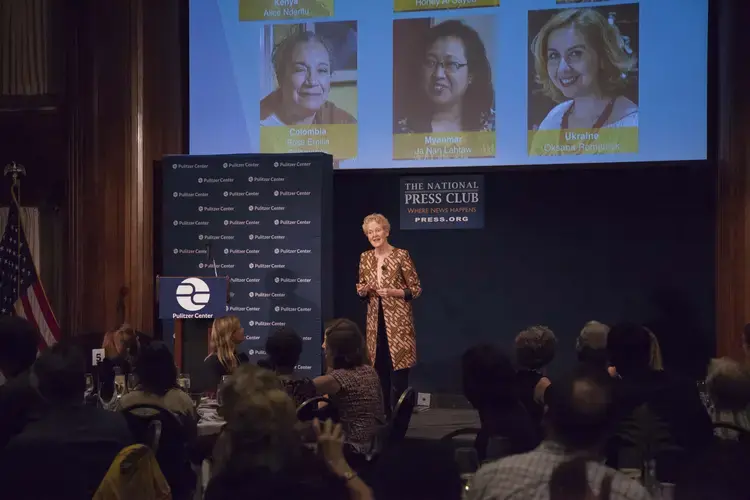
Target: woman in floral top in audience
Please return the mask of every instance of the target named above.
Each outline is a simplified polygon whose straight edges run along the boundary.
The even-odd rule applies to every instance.
[[[348,452],[363,455],[370,452],[374,438],[381,425],[385,420],[382,389],[377,373],[371,365],[362,333],[353,321],[346,319],[339,319],[332,322],[326,331],[324,345],[328,370],[326,374],[313,379],[318,394],[328,395],[336,405],[348,448]]]

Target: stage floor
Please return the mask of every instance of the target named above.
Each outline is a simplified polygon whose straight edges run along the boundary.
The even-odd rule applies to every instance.
[[[413,413],[407,435],[407,439],[438,440],[453,431],[463,428],[479,428],[480,424],[479,417],[476,411],[472,409],[455,409],[431,408],[414,414]]]

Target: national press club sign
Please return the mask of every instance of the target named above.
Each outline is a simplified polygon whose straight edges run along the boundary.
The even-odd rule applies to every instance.
[[[320,374],[320,333],[322,329],[324,204],[332,169],[332,157],[322,154],[289,155],[170,156],[164,159],[163,246],[163,272],[165,276],[229,277],[230,295],[225,314],[238,316],[245,331],[245,342],[239,347],[255,361],[266,356],[265,343],[269,334],[281,327],[293,328],[303,339],[304,344],[299,370]]]
[[[453,175],[445,176],[401,177],[400,182],[400,221],[402,230],[421,229],[481,229],[484,225],[484,179],[482,175]]]

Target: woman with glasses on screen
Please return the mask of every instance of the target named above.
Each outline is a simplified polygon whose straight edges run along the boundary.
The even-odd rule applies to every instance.
[[[615,24],[593,9],[566,9],[555,14],[541,29],[532,42],[531,49],[535,60],[536,81],[541,87],[542,93],[558,103],[545,117],[538,130],[560,130],[559,139],[555,135],[537,134],[532,141],[531,152],[538,154],[557,150],[550,147],[549,140],[556,139],[554,145],[564,144],[566,131],[586,131],[595,132],[603,128],[638,127],[638,106],[622,94],[626,86],[628,73],[636,68],[636,58]]]
[[[333,70],[332,59],[332,48],[323,38],[309,31],[299,31],[289,34],[273,51],[272,60],[277,82],[279,87],[260,102],[261,126],[287,126],[345,124],[356,124],[356,118],[338,107],[328,100],[331,86],[331,78]]]
[[[451,20],[436,25],[429,29],[423,48],[419,54],[420,60],[416,72],[418,88],[412,94],[404,116],[398,117],[395,133],[424,133],[494,131],[495,127],[494,94],[491,69],[483,42],[475,30],[460,21]]]

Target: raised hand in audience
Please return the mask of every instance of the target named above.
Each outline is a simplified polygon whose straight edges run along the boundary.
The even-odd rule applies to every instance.
[[[318,452],[325,461],[332,472],[346,480],[352,496],[352,500],[371,500],[374,498],[371,490],[350,467],[344,455],[344,438],[341,425],[333,422],[329,419],[322,423],[318,419],[314,419],[313,426],[317,439],[318,447]]]

